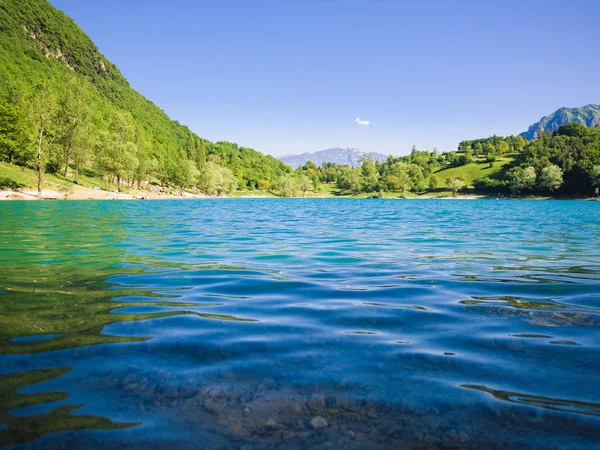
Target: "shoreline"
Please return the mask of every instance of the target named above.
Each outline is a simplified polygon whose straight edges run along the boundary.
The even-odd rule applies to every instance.
[[[184,191],[182,195],[169,194],[146,191],[139,191],[135,193],[128,193],[100,190],[78,186],[75,191],[67,195],[55,190],[43,189],[41,198],[37,198],[37,190],[0,190],[0,201],[74,200],[165,200],[188,199],[232,199],[236,198],[279,199],[284,198],[275,196],[254,194],[230,196],[209,196],[202,194],[194,194]],[[482,195],[433,196],[424,195],[415,197],[386,197],[380,198],[348,196],[326,196],[288,197],[298,199],[347,199],[396,200],[501,200],[530,200],[534,201],[549,200],[567,200],[600,201],[598,198],[588,197],[573,198],[569,197],[505,197],[499,198]]]
[[[59,191],[50,189],[43,189],[41,199],[37,195],[37,190],[0,190],[0,201],[9,201],[13,200],[22,201],[51,200],[141,200],[164,199],[204,198],[207,196],[192,194],[185,191],[182,196],[170,194],[159,193],[148,191],[137,191],[134,193],[127,193],[89,188],[81,186],[77,186],[71,193],[65,194]]]

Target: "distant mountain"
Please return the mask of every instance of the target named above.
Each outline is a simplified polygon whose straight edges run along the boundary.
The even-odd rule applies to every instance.
[[[519,134],[529,140],[533,140],[542,133],[547,130],[554,133],[560,126],[570,122],[577,122],[588,127],[594,127],[600,124],[600,105],[595,104],[591,104],[586,106],[574,108],[570,108],[564,107],[559,109],[554,113],[544,117],[538,122],[530,126],[527,132]]]
[[[294,169],[305,164],[310,160],[320,166],[326,162],[331,162],[339,164],[347,164],[353,167],[361,166],[361,158],[368,156],[372,157],[376,161],[385,161],[389,156],[380,153],[372,152],[367,153],[355,148],[341,147],[336,147],[312,153],[305,153],[298,155],[292,154],[279,157],[279,160],[289,165]]]

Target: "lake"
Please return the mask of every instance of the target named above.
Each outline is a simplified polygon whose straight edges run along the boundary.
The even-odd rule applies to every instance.
[[[600,201],[502,201],[303,199],[222,199],[214,200],[2,202],[0,210],[0,445],[18,448],[209,448],[278,449],[323,448],[598,448],[600,438]]]

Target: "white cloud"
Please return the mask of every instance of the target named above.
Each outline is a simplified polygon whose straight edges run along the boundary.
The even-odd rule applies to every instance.
[[[370,121],[366,120],[361,120],[358,116],[356,119],[356,123],[363,126],[367,126],[370,125]]]

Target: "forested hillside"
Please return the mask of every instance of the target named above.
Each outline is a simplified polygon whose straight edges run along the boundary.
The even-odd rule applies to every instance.
[[[83,171],[94,176],[102,177],[120,188],[125,182],[143,184],[149,181],[183,188],[198,187],[209,193],[239,188],[255,188],[260,185],[268,185],[291,170],[275,158],[228,142],[212,143],[194,134],[186,127],[171,119],[159,108],[132,88],[115,65],[102,55],[87,35],[67,16],[56,9],[47,0],[5,0],[0,3],[0,160],[75,177]]]

